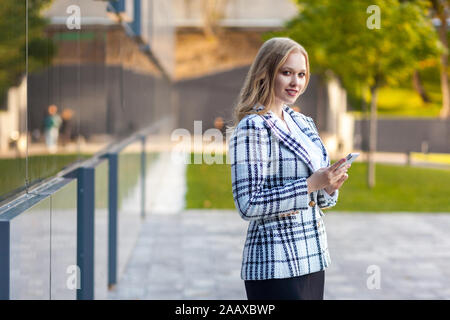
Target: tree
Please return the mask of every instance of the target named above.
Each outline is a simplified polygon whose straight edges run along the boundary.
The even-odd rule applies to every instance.
[[[27,37],[26,32],[26,1],[8,0],[2,0],[0,7],[0,103],[4,104],[7,91],[9,87],[16,85],[26,70],[26,41]],[[43,33],[47,21],[40,16],[40,11],[52,1],[50,0],[28,0],[28,58],[29,72],[44,66],[48,63],[48,58],[53,55],[54,49],[53,44],[49,44]],[[0,109],[4,106],[0,105]]]
[[[441,56],[441,62],[440,69],[441,81],[442,103],[442,108],[440,114],[441,118],[445,118],[450,117],[450,90],[448,82],[448,76],[447,72],[448,66],[448,53],[447,30],[447,19],[449,18],[450,2],[449,0],[431,0],[433,11],[432,15],[436,17],[440,20],[440,25],[438,29],[439,38],[445,50],[442,51]]]
[[[440,47],[435,30],[427,16],[427,3],[419,0],[406,2],[395,0],[354,0],[344,1],[322,0],[297,0],[299,13],[295,18],[288,22],[282,31],[266,35],[268,36],[281,35],[290,37],[304,46],[310,55],[311,71],[326,77],[327,70],[331,70],[347,90],[354,92],[366,88],[370,91],[370,127],[369,150],[368,185],[372,188],[375,184],[375,174],[374,153],[376,149],[376,116],[377,94],[380,87],[386,85],[396,85],[401,81],[409,78],[422,60],[439,54]]]

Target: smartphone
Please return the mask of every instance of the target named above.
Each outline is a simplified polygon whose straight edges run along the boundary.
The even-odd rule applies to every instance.
[[[346,158],[344,159],[346,159],[338,168],[338,169],[346,165],[347,164],[351,164],[359,155],[359,153],[352,153],[348,154]]]

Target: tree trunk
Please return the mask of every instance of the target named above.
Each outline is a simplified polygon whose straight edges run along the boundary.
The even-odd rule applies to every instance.
[[[361,108],[362,110],[363,119],[367,120],[368,121],[363,121],[362,124],[361,130],[362,136],[361,147],[363,151],[369,151],[369,140],[370,136],[369,129],[369,112],[365,98],[365,94],[367,91],[367,87],[363,86],[361,90],[362,90]]]
[[[430,101],[430,100],[422,84],[418,70],[415,70],[413,74],[413,84],[414,88],[420,96],[423,102],[425,103],[429,103]]]
[[[375,157],[377,137],[377,115],[376,111],[377,107],[377,93],[378,85],[376,82],[375,85],[371,87],[371,94],[370,117],[369,141],[368,164],[368,170],[367,174],[368,184],[369,188],[373,188],[375,185]]]

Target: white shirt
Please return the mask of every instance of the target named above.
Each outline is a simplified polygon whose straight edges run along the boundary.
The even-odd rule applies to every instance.
[[[315,171],[323,167],[327,167],[326,163],[322,162],[323,157],[321,148],[314,142],[304,133],[300,129],[289,114],[283,110],[282,111],[285,122],[277,116],[276,116],[279,120],[279,122],[284,129],[292,134],[300,143],[307,151],[310,157],[313,167]]]

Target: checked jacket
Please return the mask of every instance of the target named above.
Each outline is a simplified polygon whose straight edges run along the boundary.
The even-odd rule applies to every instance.
[[[287,132],[281,124],[281,120],[271,111],[262,115],[256,113],[245,116],[236,127],[229,140],[229,154],[231,165],[232,189],[235,205],[241,217],[249,222],[242,260],[241,275],[242,280],[260,280],[295,277],[324,270],[330,263],[325,226],[322,218],[324,214],[321,209],[336,205],[338,190],[331,196],[322,190],[308,194],[306,179],[319,168],[314,168],[308,152],[293,133]],[[329,158],[312,119],[287,107],[283,109],[290,115],[296,124],[322,151],[322,167],[329,165]],[[255,106],[255,110],[259,111],[261,107]]]

